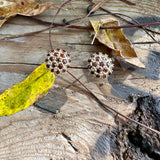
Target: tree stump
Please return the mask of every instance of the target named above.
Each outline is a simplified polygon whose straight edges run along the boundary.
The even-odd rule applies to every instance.
[[[85,89],[74,79],[66,73],[56,77],[54,85],[46,96],[38,102],[47,106],[60,109],[60,113],[55,115],[47,111],[40,109],[35,106],[31,106],[26,109],[8,117],[0,117],[0,160],[19,160],[59,160],[63,159],[72,160],[113,160],[118,159],[118,154],[120,159],[128,159],[119,152],[129,154],[120,143],[117,142],[122,125],[127,120],[116,118],[115,114],[103,109]],[[129,95],[133,94],[145,96],[147,95],[152,96],[158,100],[160,96],[160,49],[159,44],[155,43],[151,44],[143,44],[140,42],[149,41],[153,41],[142,29],[136,28],[123,29],[124,33],[133,44],[141,61],[145,64],[146,68],[145,70],[140,69],[116,60],[113,74],[106,80],[100,80],[92,77],[86,69],[68,69],[73,74],[99,98],[108,105],[125,115],[132,114],[136,107],[136,103],[133,103],[128,100]],[[43,32],[38,34],[24,37],[0,41],[0,91],[1,93],[6,89],[22,81],[37,67],[44,62],[45,57],[50,49],[48,32]],[[104,51],[104,46],[96,42],[91,46],[92,38],[87,30],[70,29],[66,28],[52,31],[52,43],[54,48],[61,48],[70,52],[72,61],[72,66],[81,66],[86,67],[88,58],[91,54],[100,51]],[[129,15],[140,23],[146,23],[160,20],[159,16],[160,4],[160,0],[131,0],[136,5],[130,5],[118,0],[112,0],[105,3],[102,7],[114,12]],[[0,29],[0,37],[7,35],[25,33],[42,29],[47,27],[21,16],[17,16],[9,19]],[[90,4],[88,1],[73,1],[62,9],[54,21],[58,23],[63,23],[63,19],[70,20],[85,16],[87,8]],[[52,1],[56,6],[35,17],[43,20],[52,22],[57,9],[64,1]],[[148,155],[140,151],[136,158],[136,152],[130,159],[142,158],[150,159]],[[114,17],[109,15],[91,17],[86,20],[84,26],[91,19],[97,19]],[[159,26],[150,27],[156,31],[160,31]],[[159,41],[159,35],[153,33],[153,37]],[[102,11],[96,11],[96,13],[106,13]],[[122,25],[125,23],[118,19]],[[129,124],[135,126],[135,124],[131,123]]]

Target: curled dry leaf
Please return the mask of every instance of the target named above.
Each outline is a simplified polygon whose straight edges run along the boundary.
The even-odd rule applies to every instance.
[[[129,40],[124,36],[121,30],[122,29],[100,29],[100,27],[108,27],[117,26],[119,25],[118,21],[117,21],[113,19],[102,19],[104,20],[96,21],[90,21],[91,24],[94,30],[94,38],[97,38],[99,41],[100,42],[113,50],[116,54],[116,55],[120,57],[120,59],[125,61],[131,64],[140,68],[145,68],[145,65],[141,62],[137,56],[137,55]]]
[[[53,6],[53,3],[43,4],[40,3],[40,0],[36,1],[38,0],[0,0],[0,28],[2,25],[9,17],[17,15],[17,14],[27,16],[33,16],[39,14],[43,12],[52,6]]]
[[[48,70],[45,63],[42,64],[42,65],[37,68],[23,81],[9,88],[4,92],[0,95],[0,116],[10,115],[27,108],[40,98],[42,98],[48,91],[52,86],[54,82],[54,74]]]

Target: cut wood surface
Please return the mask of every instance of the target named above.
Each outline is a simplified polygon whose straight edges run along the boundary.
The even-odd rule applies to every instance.
[[[108,111],[103,109],[83,87],[74,79],[69,74],[65,73],[56,77],[54,85],[47,95],[42,99],[39,102],[47,106],[60,109],[60,113],[55,115],[47,111],[31,106],[26,109],[8,117],[0,117],[0,160],[58,160],[62,159],[71,160],[110,160],[115,159],[111,151],[112,149],[110,143],[111,139],[109,135],[113,132],[117,125],[115,122],[115,115]],[[92,91],[105,103],[125,115],[131,114],[137,105],[128,101],[128,96],[132,94],[138,94],[145,95],[150,94],[156,97],[160,97],[160,45],[156,43],[150,44],[142,44],[137,42],[150,41],[154,41],[141,29],[133,28],[131,29],[125,29],[123,32],[133,44],[140,59],[146,66],[145,70],[137,68],[115,59],[115,66],[113,74],[109,77],[108,81],[96,79],[89,74],[88,70],[76,69],[69,69],[80,81]],[[9,87],[22,81],[39,65],[43,63],[46,55],[50,49],[48,32],[43,32],[35,35],[0,41],[0,93]],[[70,52],[72,61],[72,66],[87,66],[87,61],[90,54],[99,51],[104,51],[104,46],[97,43],[91,46],[92,38],[87,30],[69,29],[60,29],[52,32],[52,43],[54,48],[61,48]],[[125,14],[135,19],[141,23],[151,22],[160,20],[159,16],[160,4],[160,0],[129,0],[136,5],[130,5],[118,0],[109,0],[102,6],[112,12]],[[10,35],[31,32],[46,28],[46,26],[39,24],[21,16],[16,16],[8,20],[0,29],[0,37]],[[91,4],[87,1],[74,1],[70,4],[66,5],[64,9],[57,15],[55,22],[62,23],[63,19],[70,20],[86,15],[86,8]],[[58,7],[65,1],[62,0],[56,1],[52,0],[56,7],[53,7],[36,17],[43,20],[52,21],[56,12]],[[112,15],[103,15],[102,17],[98,16],[88,18],[83,25],[88,24],[88,19],[93,19],[108,18]],[[157,31],[160,31],[159,25],[151,28]],[[160,42],[159,35],[151,35]],[[120,21],[121,25],[125,23]]]

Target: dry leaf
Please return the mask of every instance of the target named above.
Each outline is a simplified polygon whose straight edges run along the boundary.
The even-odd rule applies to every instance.
[[[54,74],[48,70],[45,63],[42,64],[42,65],[37,68],[23,81],[9,88],[3,93],[0,96],[0,116],[10,115],[27,108],[40,98],[44,96],[52,86],[54,82]]]
[[[137,55],[129,40],[124,36],[121,30],[122,29],[100,29],[100,27],[106,27],[117,26],[119,25],[118,21],[117,21],[113,19],[103,19],[105,20],[95,21],[90,21],[91,24],[94,30],[94,38],[96,38],[102,43],[108,47],[115,51],[116,55],[120,57],[120,59],[125,61],[133,65],[144,69],[145,67],[145,65],[141,62],[137,56]]]
[[[39,1],[38,3],[37,0],[0,0],[0,28],[2,25],[9,17],[17,15],[17,14],[27,16],[33,16],[39,14],[43,12],[52,6],[53,6],[53,2],[51,5],[51,3],[45,4],[40,4],[40,0]]]

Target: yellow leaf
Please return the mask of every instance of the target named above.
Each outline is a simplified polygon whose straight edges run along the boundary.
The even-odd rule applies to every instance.
[[[36,69],[23,81],[9,88],[3,93],[0,96],[0,116],[10,115],[27,108],[40,98],[44,96],[52,86],[54,82],[54,74],[47,69],[45,63],[44,63]]]
[[[95,21],[90,21],[91,24],[94,30],[94,33],[95,37],[93,38],[97,38],[99,41],[100,42],[113,50],[116,54],[116,55],[120,57],[120,59],[125,61],[131,64],[144,69],[145,67],[145,65],[141,62],[137,56],[137,55],[129,40],[124,36],[121,30],[122,29],[100,29],[100,27],[108,27],[117,26],[119,25],[118,21],[117,21],[113,19],[103,19],[105,20]]]
[[[2,25],[9,17],[17,15],[17,14],[27,16],[33,16],[39,14],[43,12],[52,6],[53,6],[53,3],[47,4],[40,4],[40,0],[39,1],[37,4],[37,0],[11,0],[13,1],[9,0],[2,0],[4,1],[0,1],[0,28]]]

